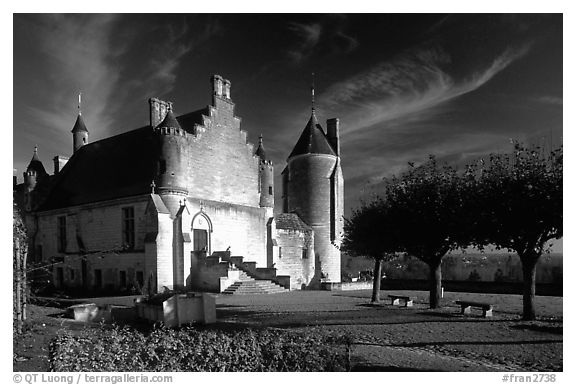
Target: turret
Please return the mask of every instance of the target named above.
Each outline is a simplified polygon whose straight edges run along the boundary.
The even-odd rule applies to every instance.
[[[33,156],[24,174],[24,181],[27,191],[31,191],[35,189],[37,183],[47,175],[48,175],[41,161],[38,156],[37,150],[39,149],[35,145]]]
[[[41,161],[38,156],[37,152],[37,148],[35,146],[33,156],[26,170],[23,174],[24,178],[25,190],[25,202],[26,210],[31,211],[33,204],[33,193],[36,188],[37,184],[40,182],[48,175]]]
[[[72,130],[73,138],[73,152],[75,152],[84,145],[88,144],[89,134],[85,124],[82,117],[81,104],[81,93],[79,93],[78,98],[78,115],[74,126]]]
[[[153,129],[157,136],[158,142],[158,155],[157,159],[155,180],[156,188],[159,194],[172,196],[174,199],[167,197],[167,205],[171,212],[179,208],[179,200],[187,195],[187,166],[188,156],[187,133],[180,125],[174,115],[170,105],[162,121]]]
[[[272,161],[267,158],[264,148],[262,135],[260,135],[258,147],[254,155],[259,158],[259,181],[260,203],[260,207],[274,207],[274,187],[273,168]]]
[[[317,261],[316,266],[317,270],[315,278],[322,282],[341,282],[341,266],[339,246],[343,217],[343,180],[339,156],[338,139],[338,119],[332,119],[328,121],[330,136],[326,135],[317,120],[314,108],[312,108],[311,116],[297,143],[287,159],[288,164],[283,173],[283,211],[289,213],[295,213],[314,230],[314,250]]]
[[[79,113],[76,120],[75,124],[72,130],[73,138],[73,151],[76,152],[80,148],[88,143],[89,137],[89,133],[86,127],[82,117],[81,113]]]

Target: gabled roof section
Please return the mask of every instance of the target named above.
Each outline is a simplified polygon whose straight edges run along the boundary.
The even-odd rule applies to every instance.
[[[210,117],[209,107],[205,107],[205,108],[192,112],[177,117],[177,120],[180,124],[183,129],[189,133],[195,134],[194,129],[194,125],[203,125],[203,116]]]
[[[336,154],[326,137],[322,128],[318,123],[314,110],[313,110],[310,118],[305,128],[291,153],[288,158],[304,154],[323,154],[336,155]]]
[[[168,210],[160,196],[157,194],[150,194],[151,201],[157,213],[166,214],[170,214],[169,210]]]
[[[312,228],[305,223],[296,213],[282,213],[275,216],[274,218],[276,222],[276,228],[279,229],[289,230],[304,231],[309,232],[307,231],[312,231]]]
[[[73,133],[80,132],[88,132],[88,131],[84,122],[81,114],[78,114],[75,124],[71,132]]]

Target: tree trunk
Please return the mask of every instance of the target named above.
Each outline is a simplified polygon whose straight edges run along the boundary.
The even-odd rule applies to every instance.
[[[441,260],[437,261],[429,262],[430,276],[430,308],[433,309],[438,308],[440,304],[441,290],[442,281],[441,264]]]
[[[22,331],[22,298],[21,275],[21,256],[20,243],[18,239],[15,239],[14,244],[14,256],[16,264],[15,269],[15,305],[14,303],[15,317],[14,321],[16,324],[16,333],[21,335]]]
[[[373,284],[372,303],[376,303],[380,301],[380,289],[381,285],[382,267],[382,259],[375,259],[374,276]]]
[[[536,264],[539,256],[521,257],[523,272],[523,320],[533,320],[536,318],[534,302],[535,296],[536,274]]]

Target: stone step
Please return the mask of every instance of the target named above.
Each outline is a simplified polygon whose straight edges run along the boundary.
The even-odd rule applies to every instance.
[[[259,280],[243,281],[241,280],[236,282],[230,286],[222,293],[231,295],[236,294],[240,295],[243,294],[266,294],[281,293],[289,291],[269,280]]]

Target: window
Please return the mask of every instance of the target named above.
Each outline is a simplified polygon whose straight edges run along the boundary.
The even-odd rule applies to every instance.
[[[279,247],[278,250],[278,257],[281,258],[282,258],[282,247]]]
[[[134,249],[135,239],[134,213],[134,207],[126,207],[122,209],[122,238],[123,246],[128,249]]]
[[[66,239],[66,216],[61,216],[57,218],[57,251],[60,252],[65,252],[67,240]]]
[[[70,271],[70,280],[73,281],[75,280],[75,270],[71,268]]]
[[[308,257],[307,250],[308,249],[304,248],[302,250],[302,259],[307,259]]]
[[[136,280],[140,289],[141,288],[144,286],[144,275],[143,271],[137,271],[136,274]]]
[[[120,288],[125,288],[127,285],[127,278],[126,271],[120,271]]]
[[[272,186],[269,186],[269,195],[273,195],[273,190]]]

